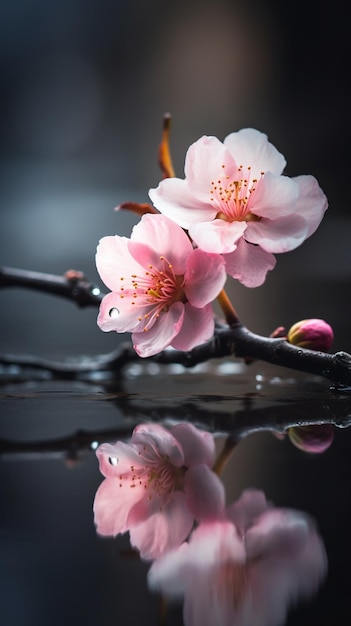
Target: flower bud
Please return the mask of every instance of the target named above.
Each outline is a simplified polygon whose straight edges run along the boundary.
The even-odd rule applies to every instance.
[[[333,441],[334,437],[334,426],[331,424],[315,424],[317,425],[301,426],[292,427],[288,429],[288,435],[291,442],[299,449],[305,452],[317,454],[325,452],[329,448]]]
[[[320,319],[306,319],[295,323],[289,330],[287,336],[287,341],[290,343],[300,347],[318,351],[328,351],[333,343],[334,336],[332,327],[326,322]]]

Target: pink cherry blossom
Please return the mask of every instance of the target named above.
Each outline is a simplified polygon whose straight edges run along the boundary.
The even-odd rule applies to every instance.
[[[149,190],[149,195],[156,208],[187,230],[198,247],[204,251],[223,254],[227,265],[227,273],[248,287],[256,287],[264,282],[267,272],[275,266],[276,260],[274,254],[290,251],[298,246],[317,229],[327,208],[327,199],[314,177],[309,175],[292,178],[282,175],[286,163],[285,159],[269,141],[266,135],[254,129],[246,128],[228,135],[222,144],[216,137],[204,136],[189,147],[185,161],[185,179],[169,178],[162,180],[157,188]]]
[[[327,561],[324,546],[312,520],[304,513],[288,509],[279,509],[268,505],[262,491],[246,490],[238,501],[227,510],[227,518],[201,523],[191,536],[190,540],[153,563],[148,574],[148,581],[150,588],[161,592],[170,598],[184,597],[184,626],[272,626],[283,626],[290,606],[316,592],[326,573]]]
[[[159,353],[168,346],[186,351],[210,339],[214,330],[214,316],[211,302],[215,299],[223,287],[226,279],[225,263],[221,256],[195,249],[185,231],[168,218],[159,214],[146,214],[133,229],[130,239],[120,236],[108,236],[101,239],[97,249],[96,260],[97,269],[102,279],[111,292],[103,298],[97,322],[102,331],[131,332],[135,351],[143,358]]]
[[[96,453],[99,460],[100,470],[105,477],[97,491],[94,502],[95,523],[99,534],[107,536],[114,536],[129,531],[132,545],[138,549],[142,559],[156,559],[172,548],[180,545],[188,536],[195,520],[216,518],[224,509],[225,497],[223,484],[211,469],[214,460],[215,446],[213,437],[210,433],[201,431],[187,423],[177,424],[169,430],[160,425],[149,423],[136,427],[129,443],[103,444],[98,447]]]

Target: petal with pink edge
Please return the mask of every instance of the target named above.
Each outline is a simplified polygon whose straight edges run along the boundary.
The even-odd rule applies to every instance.
[[[160,265],[160,257],[164,257],[172,264],[175,275],[184,274],[186,257],[192,252],[193,248],[189,238],[182,228],[173,221],[164,215],[145,214],[141,220],[133,229],[130,242],[128,248],[132,255],[143,267],[147,268],[148,264],[150,263],[156,266]]]
[[[96,258],[96,264],[99,275],[107,287],[112,291],[119,291],[121,284],[121,277],[129,277],[133,274],[139,274],[142,269],[140,265],[136,262],[130,254],[128,247],[129,239],[123,237],[117,236],[107,236],[101,239],[97,247]]]
[[[264,492],[256,489],[245,489],[242,493],[238,500],[228,507],[227,508],[227,517],[241,530],[242,534],[247,528],[253,524],[254,520],[269,508]]]
[[[106,477],[118,477],[121,475],[131,475],[133,466],[136,470],[145,467],[141,460],[138,447],[131,443],[126,443],[119,441],[115,444],[104,443],[99,446],[96,451],[96,455],[98,459],[100,472]]]
[[[173,548],[177,547],[188,537],[193,525],[193,516],[186,506],[184,493],[179,492],[175,492],[172,498],[162,510],[154,514],[146,521],[130,529],[130,536],[131,544],[139,550],[141,558],[147,560],[151,560],[159,558]]]
[[[167,178],[160,182],[159,186],[155,189],[149,189],[149,195],[155,207],[164,215],[171,219],[183,228],[188,229],[190,224],[200,221],[205,221],[213,219],[218,211],[210,205],[210,194],[208,190],[208,199],[204,202],[195,197],[188,185],[187,181],[177,178]],[[211,182],[208,181],[208,188]]]
[[[224,286],[226,279],[226,272],[224,260],[222,256],[208,253],[196,248],[188,258],[185,275],[185,293],[191,305],[200,308],[212,302],[218,295]]]
[[[316,592],[327,572],[327,558],[323,542],[312,524],[304,541],[296,550],[289,553],[277,552],[255,561],[251,568],[250,578],[252,587],[259,597],[260,614],[265,616],[265,626],[279,626],[285,622],[286,614],[290,606]]]
[[[247,554],[249,559],[261,558],[267,555],[287,556],[295,553],[299,551],[308,538],[310,527],[309,518],[305,515],[293,510],[272,508],[257,518],[254,524],[246,533],[245,537]]]
[[[242,164],[244,167],[251,166],[251,173],[253,178],[259,178],[262,171],[266,172],[269,171],[276,175],[280,175],[286,166],[286,161],[283,155],[269,142],[266,134],[251,128],[246,128],[228,135],[224,140],[224,144],[234,157],[238,165]]]
[[[153,326],[146,331],[133,333],[132,337],[134,349],[140,357],[145,358],[157,354],[169,346],[180,331],[182,327],[185,313],[183,303],[176,302],[172,304],[167,312],[161,312]]]
[[[141,312],[139,307],[138,310],[130,304],[132,300],[125,295],[121,298],[121,293],[111,292],[104,297],[101,303],[97,320],[97,324],[102,331],[107,332],[114,331],[120,333],[126,332],[141,331],[145,324],[145,320],[140,321],[139,319]],[[142,312],[142,314],[147,313],[150,307],[145,306]],[[126,290],[122,293],[126,294]]]
[[[145,491],[143,486],[137,486],[132,490],[129,484],[119,481],[118,478],[106,478],[99,487],[96,493],[93,506],[94,514],[94,520],[99,534],[106,536],[114,536],[120,533],[126,532],[129,528],[127,521],[130,509],[144,496]]]
[[[190,146],[186,155],[184,171],[191,192],[200,200],[207,203],[211,202],[210,192],[212,182],[221,181],[225,175],[231,178],[238,176],[238,168],[236,160],[224,144],[214,136],[203,136]]]
[[[196,427],[189,423],[184,423],[175,424],[171,430],[172,435],[178,440],[182,448],[184,456],[184,465],[188,467],[199,464],[205,464],[210,467],[213,465],[215,457],[215,443],[213,435],[209,432],[197,429]]]
[[[226,271],[231,276],[247,287],[252,288],[261,286],[265,280],[267,272],[271,270],[275,267],[276,261],[275,257],[258,246],[250,244],[241,239],[238,244],[237,250],[230,254],[224,256],[226,264]]]
[[[208,466],[209,465],[194,465],[187,470],[184,480],[184,489],[186,496],[186,502],[189,509],[198,521],[202,520],[206,521],[224,519],[225,497],[225,489],[223,483],[219,478]]]
[[[248,227],[245,233],[245,238],[249,243],[253,243],[261,246],[267,252],[274,253],[281,253],[293,250],[301,244],[306,239],[307,233],[307,222],[301,215],[294,214],[271,220],[264,218],[256,222],[249,222]]]
[[[275,176],[268,172],[264,176],[258,183],[254,193],[250,196],[249,201],[247,206],[247,210],[260,217],[265,217],[274,220],[289,214],[296,212],[297,203],[299,195],[299,188],[295,181],[285,176]]]
[[[154,452],[155,458],[165,455],[174,466],[181,467],[184,463],[184,454],[182,444],[174,434],[161,425],[152,423],[145,423],[137,426],[134,430],[132,436],[132,443],[144,446],[149,446]]]
[[[302,215],[306,219],[308,226],[307,237],[313,234],[319,225],[328,206],[328,202],[327,198],[314,177],[309,175],[303,175],[292,179],[298,184],[299,190],[299,198],[296,211]]]
[[[237,242],[243,235],[247,227],[247,223],[243,221],[228,222],[221,219],[215,219],[212,221],[207,221],[190,225],[189,230],[189,234],[198,246],[198,247],[207,252],[219,254],[229,253],[235,250],[237,246]]]
[[[160,559],[154,561],[147,575],[148,588],[154,591],[160,591],[166,594],[168,598],[172,597],[176,598],[183,595],[187,589],[189,572],[188,561],[189,544],[186,542],[168,552]]]
[[[179,350],[187,351],[210,340],[213,336],[214,330],[214,322],[213,309],[211,304],[207,305],[201,309],[192,307],[189,302],[184,305],[184,316],[182,326],[178,334],[172,339],[171,346]]]

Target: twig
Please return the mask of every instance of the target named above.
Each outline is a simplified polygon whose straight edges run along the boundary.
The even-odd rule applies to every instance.
[[[93,306],[97,307],[100,303],[104,295],[98,286],[89,282],[82,272],[74,270],[69,270],[62,276],[6,267],[0,268],[0,288],[19,287],[25,288],[66,298],[74,302],[80,307]]]
[[[180,364],[186,367],[191,367],[214,358],[234,356],[245,361],[260,360],[281,366],[317,375],[326,378],[338,386],[351,387],[351,354],[341,351],[332,354],[300,348],[287,342],[285,338],[277,337],[266,337],[253,333],[238,321],[229,326],[217,324],[214,336],[210,341],[187,352],[169,349],[145,360],[163,364]],[[81,306],[98,306],[104,294],[78,271],[70,270],[63,276],[58,276],[3,267],[0,271],[0,287],[24,287],[64,297]],[[30,356],[0,355],[0,365],[15,365],[49,371],[53,374],[72,378],[88,372],[103,371],[120,371],[126,364],[140,360],[130,344],[123,344],[111,353],[90,358],[84,357],[60,363]]]

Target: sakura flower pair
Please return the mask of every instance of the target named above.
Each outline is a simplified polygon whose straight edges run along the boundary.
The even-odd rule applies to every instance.
[[[134,228],[130,239],[118,236],[102,238],[98,247],[96,258],[97,269],[103,281],[112,292],[103,299],[97,323],[103,331],[131,332],[135,351],[142,357],[153,356],[169,346],[186,351],[209,340],[213,336],[214,325],[212,303],[223,289],[227,274],[248,287],[257,287],[264,282],[268,271],[273,269],[276,263],[275,254],[293,250],[316,230],[327,208],[326,197],[313,176],[288,177],[281,175],[287,162],[263,133],[253,129],[245,129],[227,136],[223,143],[214,137],[203,137],[189,147],[185,162],[185,179],[166,178],[154,189],[148,190],[151,200],[159,213],[147,213]]]

